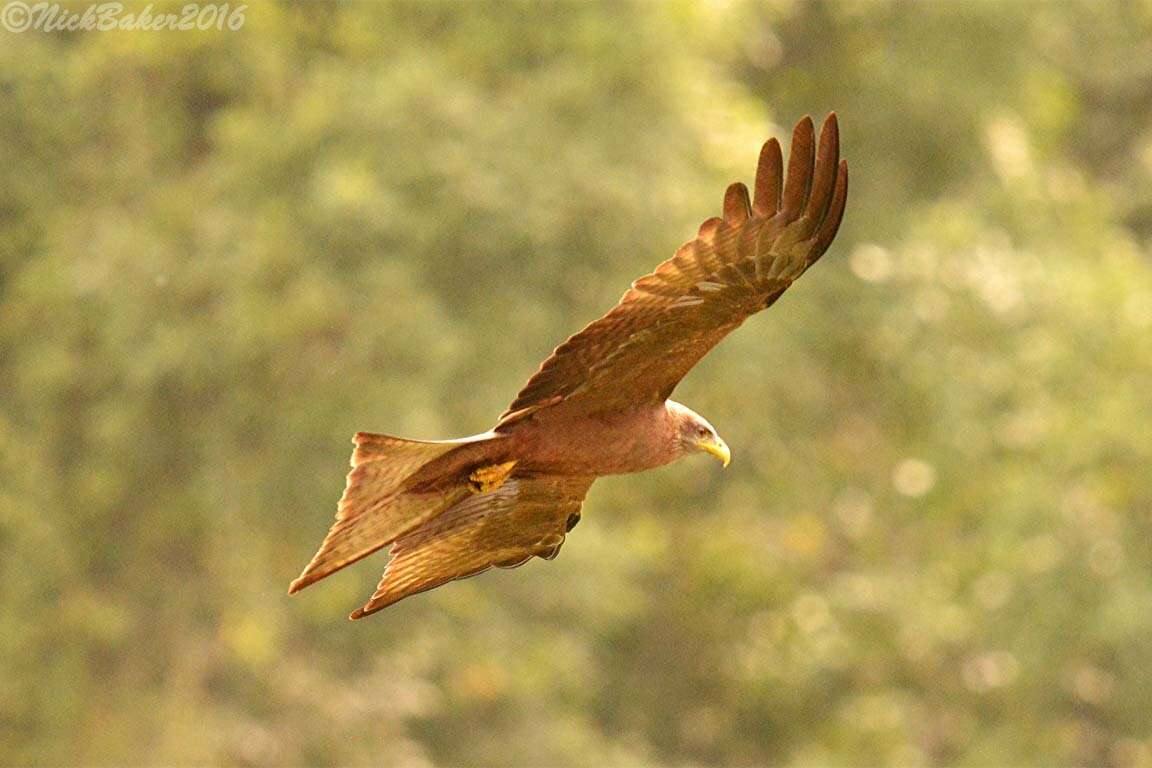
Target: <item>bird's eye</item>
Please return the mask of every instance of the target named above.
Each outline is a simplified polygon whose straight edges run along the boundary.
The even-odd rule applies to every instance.
[[[710,434],[708,430],[703,427],[699,427],[697,431],[698,437],[706,437]]]

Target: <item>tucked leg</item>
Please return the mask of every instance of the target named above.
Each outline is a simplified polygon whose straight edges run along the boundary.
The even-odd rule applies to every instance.
[[[500,487],[508,478],[516,464],[516,459],[498,464],[483,466],[476,469],[469,475],[469,488],[474,493],[489,493]]]

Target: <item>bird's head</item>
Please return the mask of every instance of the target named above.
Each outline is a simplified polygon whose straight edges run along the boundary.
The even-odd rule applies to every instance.
[[[697,452],[705,452],[720,460],[726,468],[731,460],[730,451],[726,443],[717,433],[714,427],[704,418],[687,407],[673,401],[668,401],[667,407],[676,429],[677,444],[682,454]]]

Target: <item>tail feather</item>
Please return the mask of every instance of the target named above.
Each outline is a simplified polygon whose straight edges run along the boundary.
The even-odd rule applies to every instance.
[[[352,439],[356,446],[351,459],[352,469],[347,476],[345,491],[339,503],[335,521],[315,556],[289,589],[291,594],[380,549],[408,531],[441,512],[468,492],[466,488],[422,493],[414,493],[404,489],[404,482],[421,468],[471,440],[429,442],[408,440],[384,435],[360,432]]]

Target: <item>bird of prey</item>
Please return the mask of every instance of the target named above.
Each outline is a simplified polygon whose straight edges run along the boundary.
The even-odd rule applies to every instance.
[[[770,305],[829,247],[841,222],[847,195],[847,164],[839,159],[838,125],[834,112],[825,120],[817,142],[810,117],[796,124],[786,172],[779,143],[773,137],[761,149],[752,198],[742,182],[727,187],[721,215],[703,222],[696,235],[653,272],[636,280],[614,308],[554,349],[489,432],[456,440],[418,441],[364,432],[356,433],[350,471],[335,521],[316,555],[289,588],[295,592],[388,545],[391,557],[375,594],[349,617],[356,620],[412,595],[495,567],[514,568],[535,557],[552,560],[579,519],[583,499],[597,476],[645,471],[695,452],[706,452],[728,465],[730,450],[706,419],[669,398],[679,381],[712,347],[747,318]]]

